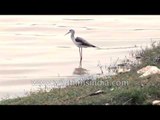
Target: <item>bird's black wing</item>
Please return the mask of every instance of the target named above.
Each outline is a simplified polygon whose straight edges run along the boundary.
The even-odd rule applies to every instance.
[[[75,40],[75,41],[80,43],[82,45],[90,47],[97,47],[93,45],[88,42],[84,39],[80,37],[76,37]]]

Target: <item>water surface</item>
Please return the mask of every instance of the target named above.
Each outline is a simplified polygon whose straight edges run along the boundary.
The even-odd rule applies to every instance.
[[[74,74],[79,66],[79,57],[78,48],[74,45],[69,36],[63,36],[70,29],[75,29],[76,33],[76,36],[79,36],[85,39],[91,43],[101,48],[102,49],[91,48],[87,48],[83,50],[83,68],[86,69],[89,75],[96,74],[100,73],[100,69],[96,66],[99,62],[103,65],[109,65],[114,62],[117,58],[124,59],[127,55],[129,58],[129,52],[137,49],[141,46],[146,46],[151,43],[151,39],[154,40],[159,41],[160,37],[160,16],[111,16],[107,15],[103,16],[83,15],[79,16],[61,15],[51,15],[49,16],[45,15],[37,16],[39,15],[25,16],[21,15],[17,16],[16,15],[12,16],[2,15],[0,17],[0,86],[0,98],[5,97],[24,95],[24,91],[25,92],[32,90],[37,89],[37,87],[33,85],[33,81],[40,80],[51,80],[59,78],[75,78],[79,76]]]

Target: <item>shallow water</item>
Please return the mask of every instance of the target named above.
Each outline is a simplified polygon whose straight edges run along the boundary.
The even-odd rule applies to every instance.
[[[75,29],[76,35],[82,37],[91,43],[101,48],[102,49],[90,48],[83,49],[83,68],[86,69],[89,75],[96,74],[100,73],[100,69],[96,66],[99,62],[103,65],[109,65],[113,63],[118,57],[122,59],[129,55],[130,51],[139,49],[140,46],[147,46],[151,43],[151,39],[159,42],[160,36],[160,16],[111,16],[107,15],[103,16],[87,16],[83,15],[79,16],[72,16],[68,15],[64,16],[60,15],[52,15],[48,16],[46,15],[40,16],[36,15],[24,16],[22,15],[18,16],[14,15],[14,16],[1,15],[0,18],[0,75],[0,98],[5,97],[9,97],[21,95],[24,95],[24,91],[25,92],[36,89],[38,87],[33,85],[33,81],[40,80],[53,80],[59,78],[68,78],[73,77],[75,78],[79,76],[74,74],[79,66],[79,57],[78,48],[74,45],[69,36],[63,36],[70,28]]]

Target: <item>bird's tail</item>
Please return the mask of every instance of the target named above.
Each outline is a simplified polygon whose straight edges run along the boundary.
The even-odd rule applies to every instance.
[[[96,46],[97,49],[101,49],[101,48]]]
[[[100,47],[90,44],[90,47],[95,47],[93,48],[102,49]]]
[[[100,47],[92,45],[91,47],[97,48],[98,49],[102,49]]]
[[[91,45],[89,46],[94,47],[95,47],[97,46]]]

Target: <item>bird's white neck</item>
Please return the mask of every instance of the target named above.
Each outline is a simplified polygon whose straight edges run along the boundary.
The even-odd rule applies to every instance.
[[[75,39],[74,34],[76,33],[71,33],[71,38],[74,42]]]

